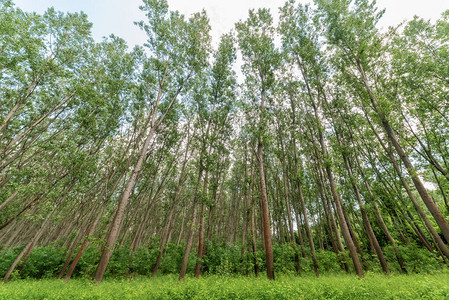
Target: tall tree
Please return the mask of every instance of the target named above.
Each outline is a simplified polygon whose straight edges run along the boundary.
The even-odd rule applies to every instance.
[[[266,108],[269,104],[269,99],[274,87],[275,71],[279,63],[279,55],[273,40],[274,29],[272,25],[273,20],[269,9],[259,9],[258,11],[250,10],[248,19],[244,22],[240,22],[236,24],[238,41],[244,62],[242,69],[245,75],[245,80],[248,96],[255,105],[258,103],[258,125],[255,131],[257,142],[257,150],[256,155],[259,173],[261,205],[262,207],[263,229],[266,256],[267,274],[268,279],[274,279],[274,269],[270,219],[266,187],[265,179],[264,160],[263,152],[266,128],[268,123]]]

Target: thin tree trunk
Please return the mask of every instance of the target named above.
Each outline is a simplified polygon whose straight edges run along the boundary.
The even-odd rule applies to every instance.
[[[298,274],[301,274],[301,269],[297,245],[293,227],[292,215],[290,201],[288,193],[289,191],[288,186],[287,173],[284,144],[283,141],[283,136],[279,128],[280,135],[279,137],[280,141],[280,145],[282,153],[282,166],[283,182],[284,194],[286,203],[288,222],[289,241],[293,247],[294,251],[295,266]]]
[[[263,154],[261,137],[259,137],[258,147],[257,154],[258,161],[259,175],[261,194],[262,217],[263,223],[263,232],[265,248],[266,256],[267,278],[273,281],[274,277],[274,272],[273,253],[271,235],[271,231],[270,220],[266,189],[264,168],[263,163]]]
[[[199,186],[202,180],[203,176],[204,169],[203,168],[203,163],[204,162],[200,161],[200,164],[196,188],[194,197],[193,202],[193,206],[191,222],[189,227],[189,231],[188,236],[186,247],[182,264],[179,277],[179,281],[182,281],[184,279],[187,269],[187,268],[189,257],[190,252],[193,240],[194,230],[196,225],[197,213],[197,209],[199,194]]]
[[[364,173],[356,153],[355,159],[358,169],[362,177],[367,191],[372,204],[373,205],[376,218],[379,224],[394,250],[396,258],[401,268],[402,272],[407,273],[407,270],[405,266],[403,257],[401,255],[394,239],[390,233],[381,214],[373,194],[369,183]]]
[[[177,244],[175,245],[179,246],[184,230],[185,217],[186,213],[186,208],[184,208],[182,214],[181,226],[179,234],[177,241]]]
[[[298,192],[299,200],[304,217],[304,223],[306,230],[306,232],[311,250],[313,265],[316,276],[319,277],[320,273],[318,263],[312,232],[311,231],[306,208],[305,204],[305,200],[303,195],[302,186],[299,170],[298,159],[297,155],[296,140],[293,132],[292,137],[294,157],[295,172],[298,177],[297,183],[298,187]],[[293,118],[293,124],[296,125],[296,114],[294,105],[292,97],[290,100]],[[300,232],[300,227],[298,225],[298,236]]]
[[[86,230],[85,229],[86,223],[88,226],[88,223],[91,219],[93,212],[97,209],[91,209],[86,219],[80,227],[81,228],[72,243],[70,247],[67,247],[65,254],[67,254],[67,250],[70,249],[69,254],[68,254],[65,262],[58,276],[58,279],[61,279],[70,263],[73,254],[79,242],[83,237],[84,234]]]
[[[185,180],[185,168],[188,160],[188,156],[190,143],[190,130],[188,130],[187,135],[187,143],[185,151],[184,159],[183,163],[178,180],[178,183],[174,197],[172,207],[169,213],[165,227],[163,233],[161,241],[160,250],[156,263],[153,269],[152,276],[153,278],[157,274],[162,257],[165,245],[168,239],[167,234],[172,221],[173,214],[180,195],[182,190],[182,185]],[[181,237],[184,220],[184,214],[182,220],[180,236]],[[179,245],[179,239],[178,242]]]
[[[255,200],[252,194],[255,179],[254,172],[253,164],[251,164],[251,173],[250,190],[249,194],[251,198],[251,214],[250,218],[251,230],[251,236],[252,248],[254,267],[254,272],[256,277],[258,277],[259,273],[259,268],[257,256],[257,252],[256,233],[255,212]]]

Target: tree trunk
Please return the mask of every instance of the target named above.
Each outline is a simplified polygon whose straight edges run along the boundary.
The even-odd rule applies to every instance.
[[[203,168],[203,163],[201,160],[199,164],[200,165],[198,174],[198,178],[197,182],[196,189],[193,201],[193,207],[192,214],[191,223],[189,227],[189,233],[183,260],[179,277],[179,281],[182,281],[184,279],[187,269],[187,268],[189,257],[190,252],[193,240],[194,230],[196,226],[197,212],[197,207],[199,195],[199,186],[202,180],[203,176],[204,169]]]
[[[259,270],[257,254],[256,233],[255,212],[255,202],[254,198],[252,194],[252,188],[254,185],[254,179],[255,181],[254,175],[253,166],[251,166],[251,179],[250,186],[251,208],[251,236],[252,248],[254,264],[254,273],[257,278],[259,274]]]
[[[376,218],[379,224],[394,250],[396,258],[401,268],[402,272],[407,273],[407,270],[404,263],[404,260],[400,254],[399,250],[394,239],[390,233],[381,214],[373,194],[369,183],[366,177],[360,164],[358,157],[356,153],[355,158],[356,163],[364,182],[367,191],[372,204],[373,205]]]
[[[289,197],[289,193],[287,177],[287,170],[286,165],[285,152],[283,140],[283,136],[279,128],[280,136],[279,135],[280,143],[280,147],[282,151],[282,167],[283,181],[284,195],[286,203],[288,222],[289,241],[293,247],[294,251],[295,266],[298,274],[301,274],[301,269],[297,245],[296,240],[294,233],[292,217],[291,206]]]
[[[0,204],[0,211],[10,202],[17,196],[18,192],[19,191],[16,191],[12,193],[5,201]]]

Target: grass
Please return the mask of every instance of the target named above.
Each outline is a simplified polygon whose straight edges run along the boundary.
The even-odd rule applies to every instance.
[[[61,280],[54,279],[34,280],[16,280],[0,285],[0,299],[203,299],[339,299],[449,299],[449,274],[445,272],[440,274],[422,274],[385,276],[380,274],[369,274],[363,279],[359,279],[354,275],[325,275],[317,279],[308,275],[300,277],[288,276],[280,276],[274,281],[269,281],[264,278],[221,276],[207,276],[200,279],[186,278],[184,282],[178,282],[176,276],[167,275],[154,278],[138,277],[131,282],[124,280],[105,279],[99,286],[87,279],[76,279],[66,283]]]

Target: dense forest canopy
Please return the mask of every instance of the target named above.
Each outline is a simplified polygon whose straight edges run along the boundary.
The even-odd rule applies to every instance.
[[[316,0],[309,6],[289,0],[280,9],[279,23],[274,22],[270,9],[249,10],[248,18],[237,23],[232,31],[222,36],[217,47],[212,47],[208,15],[203,11],[187,17],[169,8],[166,0],[144,0],[140,8],[147,18],[136,22],[136,29],[145,31],[148,43],[129,49],[124,40],[113,35],[98,43],[93,40],[87,14],[63,13],[50,8],[42,15],[24,12],[9,0],[0,0],[0,271],[5,283],[10,277],[81,276],[101,281],[104,276],[155,276],[158,272],[178,274],[181,281],[188,272],[198,278],[202,274],[266,274],[272,280],[276,273],[327,272],[353,272],[362,278],[366,271],[410,273],[447,268],[449,248],[449,10],[435,22],[416,18],[382,32],[376,26],[383,13],[371,0]],[[241,55],[241,80],[236,79],[236,56]]]

